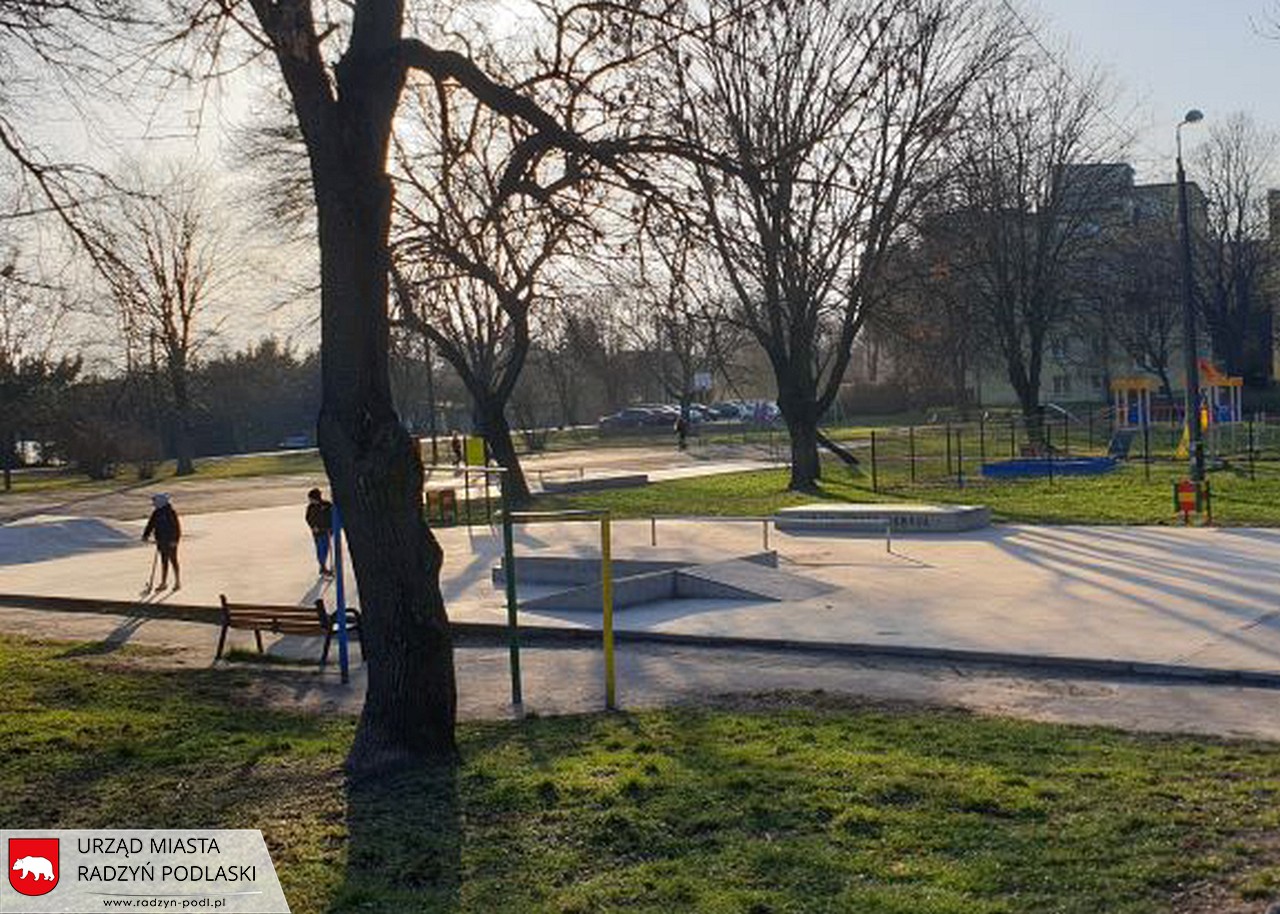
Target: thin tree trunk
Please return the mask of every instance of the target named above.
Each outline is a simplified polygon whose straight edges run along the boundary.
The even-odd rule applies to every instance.
[[[12,469],[14,461],[16,448],[16,432],[10,432],[5,438],[4,447],[5,447],[3,472],[4,488],[6,492],[11,491],[12,487]]]
[[[171,367],[170,372],[172,388],[174,396],[174,416],[175,420],[174,435],[175,454],[177,461],[176,476],[187,476],[195,473],[190,418],[190,400],[185,365],[179,364]]]

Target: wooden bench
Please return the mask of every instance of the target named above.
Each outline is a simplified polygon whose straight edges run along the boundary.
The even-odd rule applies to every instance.
[[[332,638],[337,631],[336,615],[326,612],[323,600],[317,599],[313,607],[298,607],[229,603],[225,595],[220,595],[222,611],[222,627],[215,659],[221,659],[229,628],[253,630],[259,652],[265,653],[262,638],[262,631],[311,636],[322,636],[324,640],[320,664],[321,670],[325,666]],[[347,632],[359,632],[360,614],[358,610],[346,609]]]

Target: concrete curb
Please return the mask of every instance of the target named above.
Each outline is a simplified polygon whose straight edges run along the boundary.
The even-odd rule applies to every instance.
[[[615,629],[616,643],[648,644],[730,650],[750,650],[836,656],[938,661],[1044,672],[1136,680],[1204,683],[1280,689],[1280,671],[1228,669],[1153,662],[858,642],[827,643],[801,640],[693,634]],[[0,607],[38,610],[136,616],[220,625],[221,612],[219,608],[186,604],[166,604],[25,595],[0,594]],[[596,646],[602,641],[599,629],[532,625],[518,628],[522,646]],[[508,644],[510,634],[505,623],[453,622],[450,628],[462,643]]]

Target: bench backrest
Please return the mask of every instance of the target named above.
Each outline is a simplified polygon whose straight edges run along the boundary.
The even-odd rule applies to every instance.
[[[291,634],[308,634],[323,633],[329,625],[328,615],[325,610],[323,600],[316,600],[313,607],[295,607],[228,603],[225,595],[221,595],[224,625],[231,628],[252,629]]]

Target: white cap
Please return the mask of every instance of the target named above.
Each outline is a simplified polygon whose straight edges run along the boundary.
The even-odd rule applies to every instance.
[[[169,502],[169,496],[165,493],[157,493],[152,496],[153,505],[157,508],[166,506]]]

